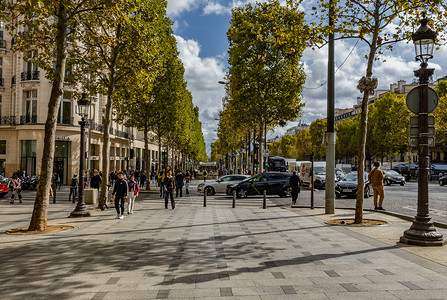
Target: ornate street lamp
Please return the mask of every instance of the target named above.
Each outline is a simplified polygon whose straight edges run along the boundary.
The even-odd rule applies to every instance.
[[[89,114],[91,101],[86,97],[86,93],[83,93],[81,99],[77,100],[76,113],[81,117],[81,121],[78,122],[81,128],[80,135],[80,155],[79,172],[78,201],[76,206],[74,210],[70,213],[70,217],[86,217],[90,216],[90,212],[86,210],[86,206],[84,200],[84,175],[85,153],[85,128],[87,124],[86,118],[87,120]]]
[[[428,116],[429,112],[428,103],[428,85],[430,76],[434,74],[434,69],[427,69],[427,61],[433,57],[433,51],[436,37],[436,33],[428,25],[428,20],[425,16],[420,21],[421,25],[412,37],[415,46],[416,60],[421,61],[421,69],[414,71],[415,76],[419,78],[419,134],[418,157],[419,164],[418,173],[418,199],[417,214],[410,228],[406,230],[400,240],[401,242],[409,244],[425,246],[441,246],[445,244],[442,234],[437,232],[429,215],[429,195],[428,191],[429,171],[429,159]]]

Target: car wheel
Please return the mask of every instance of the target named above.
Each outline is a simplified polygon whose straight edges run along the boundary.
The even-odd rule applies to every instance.
[[[214,189],[211,187],[207,187],[206,186],[205,191],[208,197],[209,196],[214,195],[215,193]]]
[[[369,198],[370,194],[370,190],[369,186],[366,186],[365,191],[364,198]]]
[[[441,179],[439,182],[440,187],[441,186],[445,185],[444,184],[444,183]]]
[[[400,185],[403,186],[405,185],[405,182],[401,182]]]

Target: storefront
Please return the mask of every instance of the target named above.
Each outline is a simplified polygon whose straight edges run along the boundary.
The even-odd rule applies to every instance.
[[[69,155],[71,152],[71,142],[67,141],[56,141],[55,146],[54,165],[53,169],[55,170],[53,171],[58,173],[62,183],[64,184],[68,184],[69,177],[68,175]]]
[[[32,176],[36,175],[36,140],[21,140],[21,159],[20,170],[25,171],[28,176]]]

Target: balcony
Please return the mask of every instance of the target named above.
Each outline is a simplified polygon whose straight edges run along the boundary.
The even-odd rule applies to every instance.
[[[6,48],[7,44],[5,40],[0,40],[0,49],[6,50]]]
[[[21,125],[26,124],[37,124],[37,115],[26,115],[24,116],[20,116],[20,123]]]
[[[38,71],[26,71],[21,73],[21,80],[22,82],[27,81],[38,81],[39,79],[40,72]]]
[[[62,119],[59,118],[58,121],[57,125],[73,125],[74,123],[74,117],[64,117],[66,116],[62,117]]]
[[[11,126],[16,125],[16,117],[14,116],[3,116],[0,121],[0,125],[9,125]]]
[[[102,132],[104,131],[104,126],[103,124],[99,124],[94,122],[91,122],[90,125],[91,129],[94,130]]]

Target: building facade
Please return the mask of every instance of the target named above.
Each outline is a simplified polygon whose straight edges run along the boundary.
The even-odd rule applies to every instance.
[[[23,53],[14,52],[10,50],[14,42],[12,38],[5,29],[4,23],[0,23],[0,175],[9,176],[16,170],[26,171],[27,175],[39,175],[43,150],[44,130],[46,120],[51,89],[51,83],[37,64],[26,62],[23,58]],[[59,173],[64,183],[68,183],[73,174],[79,173],[80,143],[80,118],[75,112],[76,103],[78,99],[74,99],[74,89],[69,86],[65,86],[57,120],[56,145],[54,164],[54,170]],[[144,143],[143,134],[132,128],[127,128],[113,121],[110,130],[111,137],[109,166],[111,171],[118,170],[139,169],[158,169],[159,148],[151,133],[149,147],[148,162],[144,162]],[[97,95],[90,98],[92,102],[89,120],[90,125],[86,132],[88,144],[86,146],[87,168],[101,170],[102,162],[102,149],[103,145],[102,136],[104,128],[103,123],[105,112],[106,96]]]

